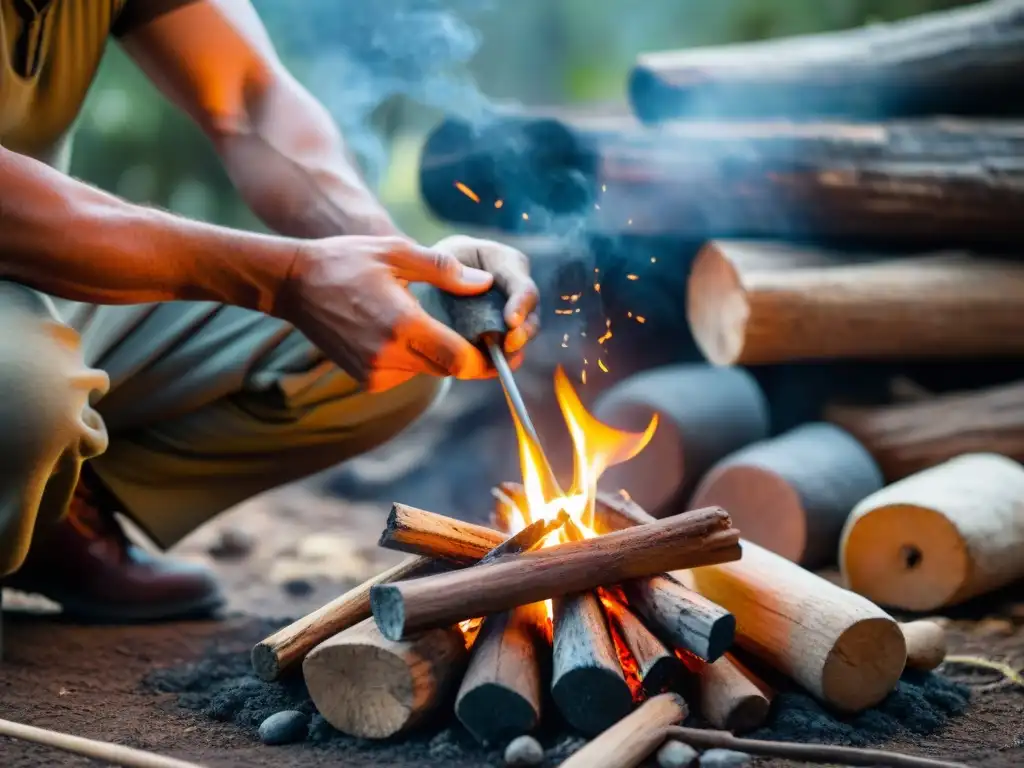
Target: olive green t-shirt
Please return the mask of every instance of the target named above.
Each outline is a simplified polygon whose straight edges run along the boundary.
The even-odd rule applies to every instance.
[[[66,170],[69,158],[72,128],[97,69],[109,37],[123,35],[158,16],[193,0],[0,0],[0,145]]]

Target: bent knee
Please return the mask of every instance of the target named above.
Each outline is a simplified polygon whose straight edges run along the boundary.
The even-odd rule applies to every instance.
[[[85,438],[93,447],[85,453],[92,453],[105,447],[106,435],[102,422],[89,405],[90,397],[107,389],[109,383],[105,373],[87,367],[82,360],[76,332],[56,322],[8,311],[0,313],[0,385],[0,451],[9,465],[37,461],[42,456],[58,451],[70,441]]]

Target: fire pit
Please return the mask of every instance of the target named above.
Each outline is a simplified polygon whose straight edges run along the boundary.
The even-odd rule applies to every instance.
[[[376,740],[407,732],[452,702],[454,715],[482,745],[502,745],[556,716],[585,737],[621,738],[622,724],[642,722],[639,750],[650,728],[663,729],[683,722],[692,706],[714,728],[742,733],[764,724],[775,689],[764,678],[781,671],[833,710],[854,714],[875,705],[894,690],[910,654],[912,666],[931,668],[939,663],[934,632],[908,631],[872,603],[748,542],[742,545],[726,511],[711,507],[657,520],[626,496],[598,493],[596,484],[604,469],[640,454],[656,432],[656,416],[642,433],[617,430],[596,420],[585,408],[563,371],[556,371],[554,390],[575,446],[574,481],[563,498],[545,486],[537,450],[517,423],[523,484],[505,483],[494,489],[493,527],[479,526],[402,504],[394,504],[379,545],[412,554],[405,561],[262,641],[252,650],[253,669],[265,680],[274,680],[300,663],[311,698],[320,714],[342,733]],[[695,690],[688,703],[670,691]]]

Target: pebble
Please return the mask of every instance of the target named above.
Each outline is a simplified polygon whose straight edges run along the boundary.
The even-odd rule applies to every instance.
[[[308,580],[296,578],[285,581],[282,585],[285,592],[293,596],[300,597],[306,596],[314,591],[314,587]]]
[[[680,741],[668,740],[657,753],[657,761],[659,768],[689,768],[697,763],[699,759],[699,754],[693,747]]]
[[[544,749],[537,740],[531,736],[523,735],[512,740],[507,747],[504,754],[504,758],[506,766],[538,766],[544,761]]]
[[[281,745],[305,740],[308,729],[308,716],[301,712],[293,710],[284,710],[271,715],[264,720],[259,727],[259,735],[263,743],[269,745]]]
[[[713,749],[703,752],[700,758],[700,764],[701,768],[740,768],[747,765],[753,759],[748,754],[730,750],[720,749]]]
[[[249,554],[254,546],[254,539],[248,532],[232,527],[227,527],[221,531],[218,537],[208,548],[208,552],[212,557],[219,559],[242,558]]]

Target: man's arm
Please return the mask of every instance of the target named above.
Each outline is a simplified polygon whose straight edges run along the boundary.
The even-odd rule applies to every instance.
[[[187,220],[162,211],[136,206],[51,169],[41,163],[0,147],[0,279],[14,280],[66,299],[110,304],[122,304],[181,299],[215,300],[269,313],[295,259],[298,243],[285,238],[243,233]]]
[[[192,117],[214,144],[232,180],[251,209],[273,230],[293,237],[314,238],[341,235],[402,235],[386,211],[366,186],[348,155],[342,137],[322,105],[290,75],[279,59],[258,16],[248,0],[201,0],[171,11],[127,32],[121,39],[122,46],[166,96]]]

